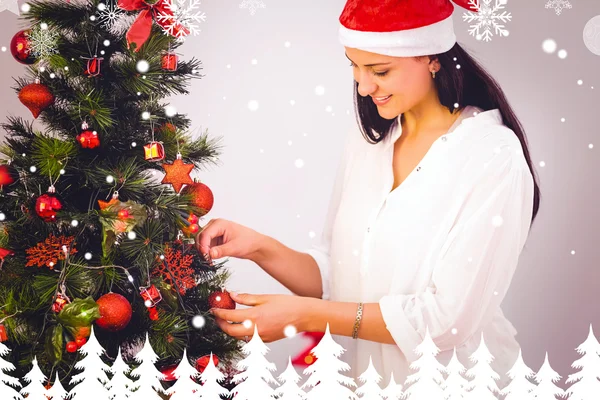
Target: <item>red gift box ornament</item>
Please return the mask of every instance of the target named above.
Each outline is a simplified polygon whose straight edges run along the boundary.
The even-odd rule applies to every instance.
[[[52,308],[53,312],[58,313],[60,313],[64,307],[64,306],[70,302],[70,299],[65,295],[61,293],[58,293],[54,301]]]
[[[165,156],[164,147],[162,143],[153,141],[144,146],[145,160],[150,161],[158,161],[163,160]]]
[[[152,285],[148,288],[144,287],[140,288],[140,294],[144,300],[146,308],[153,308],[162,300],[162,296],[159,290],[154,286],[156,285]]]
[[[8,340],[8,339],[7,331],[5,327],[1,322],[0,324],[0,342],[4,342]]]
[[[161,59],[162,69],[168,71],[175,71],[177,70],[178,60],[178,56],[173,52],[167,52],[162,55]]]
[[[87,60],[87,67],[84,73],[90,77],[94,77],[100,75],[101,67],[101,63],[103,59],[95,56],[91,58],[89,58],[81,57]]]
[[[118,7],[127,11],[140,11],[139,15],[131,26],[126,35],[128,49],[133,42],[136,45],[135,52],[138,52],[150,36],[152,27],[153,19],[166,32],[173,36],[178,38],[186,36],[191,32],[179,22],[173,22],[174,18],[170,0],[160,0],[153,4],[149,4],[143,0],[118,0]]]

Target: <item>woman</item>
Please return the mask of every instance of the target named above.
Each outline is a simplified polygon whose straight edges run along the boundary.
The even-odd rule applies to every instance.
[[[276,240],[241,225],[221,219],[211,220],[196,239],[201,252],[217,259],[226,256],[252,260],[297,296],[235,294],[234,301],[253,307],[239,310],[212,310],[219,325],[228,334],[243,339],[252,335],[255,327],[238,323],[250,319],[265,342],[282,339],[286,325],[293,325],[300,331],[325,331],[327,325],[347,352],[342,358],[352,366],[351,375],[355,378],[367,368],[370,357],[385,383],[393,375],[403,383],[411,363],[418,358],[414,351],[428,332],[441,352],[437,357],[445,366],[456,349],[459,360],[468,368],[473,364],[468,358],[484,339],[495,360],[491,365],[501,376],[500,387],[519,352],[514,329],[499,307],[507,290],[539,205],[539,192],[524,133],[498,84],[457,44],[452,24],[453,4],[448,0],[429,0],[430,10],[423,16],[422,0],[382,1],[349,0],[340,18],[340,38],[354,73],[356,110],[362,137],[356,131],[348,136],[335,184],[321,244],[305,252],[294,251]],[[460,6],[468,8],[466,0]]]

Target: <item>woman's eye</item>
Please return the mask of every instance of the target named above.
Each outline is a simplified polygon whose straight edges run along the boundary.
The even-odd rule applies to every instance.
[[[382,76],[388,75],[386,74],[390,71],[380,72],[375,72],[374,70],[374,74],[377,76],[384,77]]]

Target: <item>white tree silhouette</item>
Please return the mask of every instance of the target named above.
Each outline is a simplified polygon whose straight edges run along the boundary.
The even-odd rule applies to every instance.
[[[200,391],[201,398],[208,400],[214,399],[216,400],[220,398],[220,395],[227,395],[231,393],[219,383],[226,379],[225,374],[218,370],[214,362],[213,355],[211,352],[209,362],[199,378],[203,384],[203,385]]]
[[[70,392],[71,400],[89,400],[90,392],[99,398],[108,398],[108,390],[107,385],[109,381],[106,372],[110,371],[110,367],[103,362],[101,358],[105,351],[96,338],[92,327],[90,336],[86,343],[78,351],[85,357],[75,364],[75,369],[83,371],[72,377],[70,384],[77,383]]]
[[[410,365],[410,369],[419,371],[408,376],[404,386],[411,385],[404,392],[405,398],[412,399],[444,400],[444,390],[445,385],[443,373],[447,368],[438,361],[436,357],[440,350],[433,341],[427,327],[425,336],[421,344],[416,347],[414,351],[420,357]]]
[[[482,332],[479,346],[475,352],[470,356],[470,360],[476,364],[466,372],[466,376],[473,379],[469,384],[467,390],[471,390],[465,398],[469,400],[495,400],[498,398],[495,394],[501,392],[495,382],[500,379],[500,375],[491,368],[491,362],[495,359],[485,344]]]
[[[404,396],[402,389],[403,389],[403,385],[395,382],[393,371],[392,370],[389,383],[387,387],[383,391],[383,395],[384,399],[389,400],[397,400],[403,398]]]
[[[465,366],[459,361],[457,355],[456,348],[454,346],[453,355],[446,368],[448,376],[445,381],[444,395],[446,400],[461,400],[465,398],[467,393],[466,390],[469,382],[463,375],[466,370]]]
[[[382,378],[377,371],[373,365],[372,361],[372,357],[370,355],[370,361],[367,369],[359,376],[358,380],[364,384],[358,388],[356,392],[362,399],[369,400],[382,400],[383,396],[383,391],[379,385],[379,383],[382,379]]]
[[[55,400],[64,400],[68,398],[69,397],[69,393],[65,390],[60,381],[60,380],[59,376],[57,371],[55,380],[52,387],[51,388],[47,390],[47,394],[46,394],[50,399]]]
[[[130,367],[125,362],[122,357],[121,348],[119,347],[118,353],[116,358],[110,369],[110,371],[113,376],[110,382],[109,396],[108,399],[113,400],[123,400],[128,399],[131,394],[131,388],[134,383],[127,375],[130,371]]]
[[[552,369],[548,360],[548,353],[546,352],[545,360],[538,373],[534,376],[535,380],[538,384],[531,393],[531,398],[536,399],[541,399],[545,400],[556,399],[556,396],[565,397],[565,391],[554,384],[562,378],[557,372]]]
[[[528,379],[533,377],[535,373],[526,365],[522,357],[522,352],[520,348],[517,359],[511,369],[507,373],[511,381],[501,392],[502,395],[506,395],[505,400],[521,400],[534,399],[530,393],[535,389],[536,385]]]
[[[273,397],[274,391],[270,384],[278,384],[271,372],[276,370],[275,364],[268,361],[265,357],[269,350],[260,337],[258,332],[256,324],[252,339],[242,347],[242,352],[248,356],[237,363],[237,368],[244,372],[234,375],[232,381],[239,384],[230,392],[235,396],[236,400],[263,400]]]
[[[574,362],[571,366],[576,369],[581,370],[573,374],[570,374],[566,382],[568,384],[573,383],[566,391],[570,400],[586,400],[597,396],[600,391],[600,358],[600,344],[595,336],[593,332],[592,325],[590,324],[589,334],[585,342],[578,346],[576,351],[583,356]]]
[[[173,375],[177,380],[175,384],[166,391],[166,394],[171,395],[170,400],[177,400],[200,399],[200,394],[198,393],[201,387],[194,379],[198,379],[200,377],[200,373],[190,364],[188,359],[186,349],[184,349],[183,355],[178,367],[174,370]]]
[[[338,358],[345,350],[343,347],[334,341],[330,333],[329,324],[327,324],[325,334],[318,344],[313,348],[312,352],[317,359],[314,363],[307,367],[304,371],[305,375],[311,374],[309,378],[302,388],[313,388],[306,396],[306,400],[337,399],[335,400],[350,399],[357,399],[356,395],[351,389],[345,386],[357,387],[353,378],[342,375],[339,371],[346,371],[350,370],[350,366]]]
[[[157,355],[152,348],[149,341],[148,333],[146,333],[146,337],[143,348],[136,354],[135,359],[140,365],[131,372],[131,377],[138,378],[133,384],[132,388],[133,393],[128,398],[132,400],[161,400],[159,393],[164,394],[164,390],[160,381],[164,378],[164,374],[156,368],[155,364],[158,359]]]
[[[275,391],[275,395],[279,396],[277,400],[302,400],[306,398],[306,394],[298,385],[298,383],[302,378],[296,371],[291,362],[291,356],[288,359],[288,365],[286,369],[278,378],[282,384],[280,388]]]
[[[0,342],[0,399],[13,400],[22,400],[21,394],[13,388],[20,388],[21,385],[18,379],[7,375],[6,376],[5,372],[15,371],[15,366],[2,358],[9,354],[10,350],[7,346]]]
[[[39,367],[36,356],[33,358],[32,365],[32,369],[24,376],[24,380],[29,384],[22,388],[20,392],[22,395],[27,396],[27,400],[47,400],[47,390],[45,387],[44,383],[47,379]]]

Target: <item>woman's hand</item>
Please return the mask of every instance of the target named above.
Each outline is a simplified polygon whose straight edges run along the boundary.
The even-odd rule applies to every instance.
[[[196,237],[196,245],[201,254],[205,256],[207,260],[220,258],[228,256],[243,259],[253,260],[260,250],[262,242],[263,235],[249,228],[224,219],[213,219],[208,222]]]
[[[251,306],[250,308],[232,310],[222,309],[211,309],[211,313],[216,317],[216,322],[223,331],[229,335],[243,340],[252,338],[256,326],[263,342],[267,343],[279,340],[286,337],[284,331],[286,327],[293,326],[298,334],[307,330],[311,305],[319,299],[289,295],[265,295],[237,294],[231,293],[232,298],[236,303]],[[227,321],[235,322],[233,324]]]

